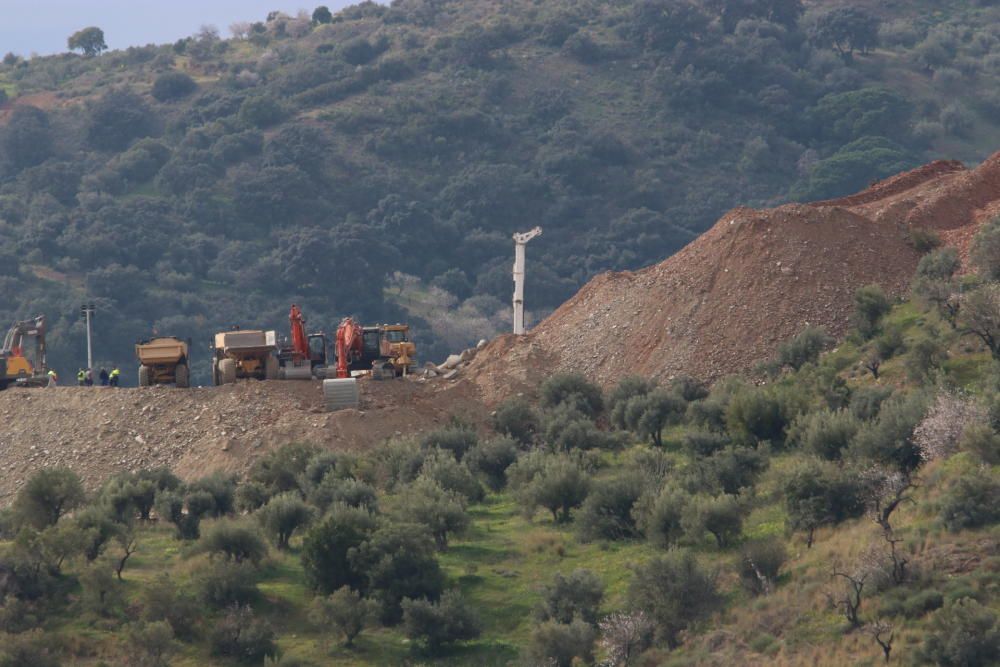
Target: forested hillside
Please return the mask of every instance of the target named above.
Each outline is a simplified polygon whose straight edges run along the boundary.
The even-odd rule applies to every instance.
[[[228,39],[210,28],[178,43],[97,54],[3,59],[0,146],[0,322],[45,311],[53,322],[52,361],[62,370],[75,370],[84,356],[78,306],[84,298],[97,302],[98,360],[129,361],[132,341],[152,330],[193,337],[201,350],[213,330],[233,324],[280,326],[291,301],[300,302],[318,329],[353,313],[367,320],[407,319],[416,324],[422,357],[435,357],[506,325],[510,292],[511,232],[540,224],[546,233],[529,248],[528,306],[537,315],[556,307],[597,271],[638,267],[661,260],[695,237],[731,206],[839,196],[934,157],[979,161],[1000,144],[1000,10],[971,2],[856,3],[755,0],[545,1],[399,0],[390,7],[367,2],[334,15],[272,16],[258,23],[233,25]]]

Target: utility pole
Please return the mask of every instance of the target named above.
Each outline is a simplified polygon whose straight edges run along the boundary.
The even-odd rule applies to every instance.
[[[525,246],[532,239],[542,234],[542,228],[536,227],[527,233],[516,233],[512,236],[515,243],[515,260],[513,270],[514,289],[513,304],[513,334],[518,335],[524,334],[524,289],[525,267]]]
[[[92,333],[91,326],[92,318],[96,311],[96,307],[93,303],[81,305],[81,312],[84,317],[86,322],[87,338],[87,369],[89,370],[93,368],[92,356]]]

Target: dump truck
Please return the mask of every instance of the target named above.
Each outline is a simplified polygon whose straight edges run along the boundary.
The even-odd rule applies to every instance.
[[[277,347],[277,336],[275,331],[253,330],[238,330],[216,333],[213,343],[213,363],[212,368],[214,385],[219,386],[233,383],[238,379],[276,380],[279,376],[279,362],[276,355]]]
[[[0,391],[13,384],[25,386],[44,386],[47,380],[46,347],[46,317],[42,315],[29,320],[15,322],[8,331],[0,348]]]
[[[189,353],[191,343],[172,336],[164,336],[139,341],[135,347],[136,357],[139,362],[138,383],[140,387],[148,387],[154,385],[174,384],[177,388],[188,388],[190,384]]]

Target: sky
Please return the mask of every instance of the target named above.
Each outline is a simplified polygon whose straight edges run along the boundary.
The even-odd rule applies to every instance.
[[[96,25],[104,31],[107,44],[112,49],[152,43],[167,43],[195,33],[202,25],[215,25],[222,36],[228,36],[228,26],[237,21],[264,20],[269,11],[280,10],[292,14],[304,8],[310,12],[323,3],[333,11],[357,2],[349,0],[48,0],[0,0],[0,54],[13,52],[27,57],[33,53],[44,55],[66,51],[67,37],[81,28]]]

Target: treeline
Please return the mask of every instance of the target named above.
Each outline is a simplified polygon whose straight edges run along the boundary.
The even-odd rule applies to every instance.
[[[3,320],[46,312],[53,321],[52,361],[63,370],[79,367],[84,341],[76,314],[81,298],[97,302],[98,361],[126,363],[134,340],[155,330],[206,341],[213,332],[231,326],[276,326],[293,300],[326,329],[345,315],[415,322],[423,356],[434,359],[497,331],[508,319],[511,232],[541,224],[547,234],[532,246],[528,304],[538,314],[557,306],[587,279],[602,270],[634,268],[664,259],[706,228],[729,206],[839,196],[947,150],[949,156],[983,157],[996,109],[997,43],[993,8],[955,7],[932,16],[804,7],[798,0],[571,2],[492,4],[405,0],[388,6],[366,2],[333,15],[271,15],[263,22],[233,25],[231,40],[209,28],[171,45],[137,47],[90,56],[65,55],[25,60],[10,53],[0,65],[0,87],[9,97],[0,143],[0,282],[8,298],[0,308]],[[432,309],[406,312],[432,292]]]

